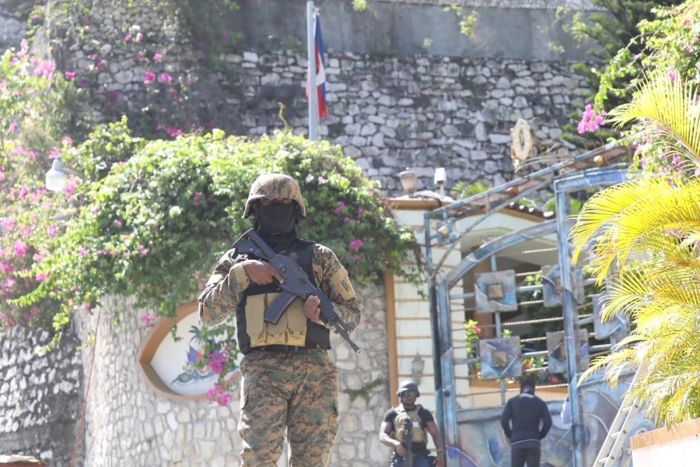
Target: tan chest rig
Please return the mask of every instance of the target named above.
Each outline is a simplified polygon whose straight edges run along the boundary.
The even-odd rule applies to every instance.
[[[409,438],[412,443],[418,443],[427,444],[427,438],[426,431],[422,426],[422,422],[419,415],[419,410],[423,407],[417,404],[414,409],[407,412],[401,404],[396,409],[397,414],[394,420],[394,438],[404,444]]]
[[[312,344],[325,349],[330,349],[329,329],[322,325],[309,321],[304,312],[304,302],[298,298],[293,301],[276,324],[264,321],[264,312],[275,300],[281,291],[277,285],[270,284],[263,286],[253,285],[249,286],[236,312],[238,340],[239,348],[244,355],[253,348],[271,345],[284,345],[302,347]],[[312,266],[315,243],[297,239],[292,252],[286,253],[294,258],[306,273],[312,283],[316,286]],[[353,299],[355,295],[345,269],[341,267],[329,280],[330,289],[344,300]]]
[[[304,310],[304,305],[300,298],[295,299],[283,314],[278,322],[274,324],[264,321],[264,312],[276,299],[279,293],[272,292],[249,296],[245,307],[246,325],[246,330],[249,337],[251,348],[268,345],[304,346],[306,342],[307,326],[307,320]]]

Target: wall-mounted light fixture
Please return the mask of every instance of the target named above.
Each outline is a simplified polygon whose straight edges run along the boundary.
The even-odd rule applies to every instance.
[[[420,384],[424,370],[425,362],[419,353],[417,353],[411,363],[411,378],[416,384]]]
[[[46,187],[49,191],[58,192],[62,192],[66,184],[67,174],[62,162],[60,158],[58,158],[53,161],[51,169],[47,172],[45,178],[45,183]]]
[[[45,185],[48,190],[54,192],[62,192],[66,185],[68,175],[74,176],[80,179],[82,179],[80,174],[66,167],[62,162],[60,157],[53,160],[52,166],[45,176]]]
[[[435,169],[434,178],[434,183],[438,188],[438,190],[441,196],[445,196],[445,189],[444,189],[446,182],[446,171],[444,167],[440,167]]]

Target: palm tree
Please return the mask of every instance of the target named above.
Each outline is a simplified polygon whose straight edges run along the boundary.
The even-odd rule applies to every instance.
[[[575,262],[585,250],[590,253],[589,265],[600,283],[607,282],[604,319],[621,313],[631,316],[633,331],[609,355],[596,359],[584,378],[599,370],[605,370],[605,378],[615,385],[622,374],[637,370],[638,378],[630,390],[634,398],[647,409],[648,414],[662,423],[672,423],[700,416],[700,182],[692,170],[700,166],[700,111],[697,88],[668,75],[647,82],[635,93],[631,102],[618,107],[610,113],[612,123],[622,126],[633,121],[635,130],[675,163],[676,171],[641,175],[628,182],[605,189],[587,201],[579,215],[571,236]]]

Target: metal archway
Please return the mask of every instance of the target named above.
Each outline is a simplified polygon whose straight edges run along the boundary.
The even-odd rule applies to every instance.
[[[425,215],[427,265],[430,279],[429,284],[430,311],[433,336],[433,357],[435,372],[436,401],[438,420],[444,434],[447,451],[459,451],[458,407],[457,403],[455,371],[456,365],[468,363],[466,359],[455,358],[451,319],[452,315],[451,300],[464,298],[467,294],[450,295],[450,290],[460,283],[464,276],[482,262],[491,260],[492,271],[496,269],[494,258],[497,253],[528,240],[553,234],[557,236],[558,264],[561,272],[562,304],[567,361],[568,388],[571,402],[573,451],[572,456],[572,466],[583,467],[581,428],[583,420],[577,392],[576,333],[578,322],[578,309],[574,296],[568,235],[570,227],[569,198],[571,192],[617,184],[627,180],[627,170],[618,168],[592,169],[553,179],[554,190],[557,203],[556,218],[491,240],[469,254],[451,271],[447,273],[438,268],[432,269],[432,242],[438,234],[431,234],[431,220],[440,219],[444,226],[454,221],[448,213],[448,207]],[[500,314],[495,312],[496,334],[500,338]],[[447,466],[460,466],[457,460],[448,456]],[[462,235],[451,235],[452,247],[461,238]],[[504,403],[504,383],[501,377],[501,396]],[[592,157],[596,152],[592,151],[578,157]],[[611,148],[607,146],[596,151]]]

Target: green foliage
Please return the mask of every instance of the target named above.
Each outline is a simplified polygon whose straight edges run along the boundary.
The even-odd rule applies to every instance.
[[[464,11],[463,7],[456,3],[454,3],[443,8],[443,12],[452,13],[456,15],[459,21],[460,33],[471,40],[476,36],[478,24],[478,14],[473,10],[468,14]]]
[[[478,344],[482,331],[477,321],[473,320],[467,320],[464,325],[466,336],[466,359],[475,359],[478,355]],[[473,363],[468,363],[469,373],[472,376],[478,376],[480,371],[480,362],[475,362]]]
[[[182,30],[188,32],[194,41],[210,60],[215,60],[219,54],[239,44],[243,36],[238,32],[227,30],[227,22],[232,14],[239,11],[240,7],[236,1],[232,0],[175,0],[178,16],[181,22]]]
[[[584,377],[604,368],[606,379],[614,383],[626,372],[637,370],[637,377],[630,391],[637,402],[646,407],[648,413],[666,425],[700,416],[700,344],[698,324],[700,313],[700,225],[700,181],[695,170],[683,173],[662,171],[605,189],[586,202],[571,233],[574,260],[591,250],[589,265],[600,284],[607,280],[604,319],[623,314],[631,317],[633,330],[618,346],[615,352],[596,360]],[[641,138],[652,139],[660,153],[677,156],[696,170],[700,165],[700,116],[697,111],[697,84],[661,76],[643,85],[631,102],[611,111],[615,123],[623,124],[633,120]]]
[[[470,183],[464,181],[460,181],[455,184],[452,190],[452,194],[459,199],[467,198],[478,194],[490,189],[490,187],[480,182]]]
[[[40,321],[56,309],[46,297],[22,304],[15,301],[26,293],[41,286],[44,276],[33,274],[32,265],[42,261],[47,254],[46,239],[59,234],[62,220],[70,216],[75,209],[76,199],[72,190],[76,183],[69,181],[67,191],[51,197],[44,187],[44,175],[51,166],[52,160],[72,145],[67,133],[76,130],[76,119],[69,110],[78,93],[66,80],[54,73],[55,63],[29,54],[27,43],[23,42],[20,51],[7,50],[0,61],[0,120],[0,242],[0,330],[22,322],[29,323]]]
[[[353,8],[353,10],[359,13],[363,13],[367,11],[368,9],[368,1],[366,0],[352,0]]]
[[[415,246],[412,234],[396,225],[380,194],[351,159],[343,157],[340,148],[325,142],[313,142],[283,131],[256,141],[226,136],[220,130],[201,136],[180,137],[173,141],[156,140],[147,142],[130,137],[126,120],[94,131],[87,140],[67,155],[87,181],[79,187],[80,212],[66,223],[65,233],[47,241],[45,259],[33,265],[30,273],[47,277],[41,284],[16,300],[17,305],[29,308],[46,299],[57,303],[61,310],[53,316],[54,328],[59,332],[67,323],[75,305],[82,304],[87,308],[95,307],[106,294],[135,295],[140,307],[157,309],[161,315],[171,315],[177,305],[192,299],[201,288],[212,265],[237,237],[250,227],[250,221],[241,219],[250,184],[262,172],[284,172],[297,179],[307,200],[307,217],[300,225],[301,236],[323,243],[334,250],[356,283],[363,284],[375,279],[383,269],[398,271],[407,251]],[[96,150],[105,150],[97,164],[92,156]]]
[[[579,42],[591,41],[599,47],[589,53],[594,60],[602,63],[601,67],[584,63],[577,64],[574,68],[578,74],[585,77],[589,88],[593,90],[593,94],[586,101],[595,102],[595,111],[608,110],[630,98],[629,83],[640,76],[639,69],[634,63],[645,48],[640,41],[641,29],[639,23],[644,20],[649,20],[654,17],[653,8],[680,4],[680,0],[643,1],[637,0],[591,0],[594,5],[605,10],[585,16],[581,13],[575,14],[572,22],[566,29]],[[597,146],[605,142],[608,137],[613,136],[614,132],[603,130],[583,137],[577,134],[576,129],[573,125],[566,125],[565,139],[586,147]],[[580,114],[571,114],[575,120],[580,119]]]

